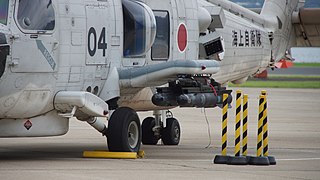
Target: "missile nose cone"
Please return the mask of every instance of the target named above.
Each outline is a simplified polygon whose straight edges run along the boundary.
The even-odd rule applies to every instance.
[[[160,105],[164,100],[164,97],[162,95],[158,94],[154,94],[152,97],[152,103],[156,105]]]
[[[158,101],[163,101],[164,100],[163,96],[159,95],[161,94],[156,94],[153,96],[153,100],[154,99]]]

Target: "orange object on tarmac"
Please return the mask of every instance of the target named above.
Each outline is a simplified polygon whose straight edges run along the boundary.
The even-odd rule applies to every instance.
[[[283,59],[281,60],[280,61],[275,63],[275,66],[278,68],[288,68],[293,66],[293,65],[292,61],[288,61]]]

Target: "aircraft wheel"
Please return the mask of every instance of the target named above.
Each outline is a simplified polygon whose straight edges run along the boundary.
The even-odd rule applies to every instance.
[[[158,143],[159,139],[159,138],[155,136],[153,130],[152,130],[155,125],[155,118],[151,117],[148,117],[144,119],[142,123],[142,143],[145,145],[156,145]]]
[[[108,123],[108,135],[107,139],[109,151],[124,152],[138,152],[140,148],[141,142],[141,131],[140,122],[139,118],[137,114],[133,109],[126,107],[119,107],[112,115]]]
[[[181,133],[179,122],[174,118],[167,118],[166,123],[166,127],[163,129],[162,134],[162,140],[165,146],[166,145],[178,145],[180,141],[180,131]]]

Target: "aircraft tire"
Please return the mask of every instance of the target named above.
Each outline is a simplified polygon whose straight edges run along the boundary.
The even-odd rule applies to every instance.
[[[179,123],[175,118],[167,118],[166,123],[166,127],[163,129],[162,134],[162,140],[164,145],[178,145],[180,141],[180,133],[181,131]]]
[[[140,148],[141,144],[141,129],[140,122],[139,118],[137,114],[133,109],[126,107],[120,107],[112,114],[108,123],[108,133],[107,139],[109,151],[122,152],[138,152]]]
[[[152,129],[155,125],[155,118],[151,117],[148,117],[144,119],[142,123],[142,143],[145,145],[156,145],[158,143],[159,139],[159,138],[155,136],[153,131]]]

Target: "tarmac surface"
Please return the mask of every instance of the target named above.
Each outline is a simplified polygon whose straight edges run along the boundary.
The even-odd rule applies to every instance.
[[[268,166],[253,166],[249,165],[241,166],[211,164],[215,155],[220,154],[221,142],[221,109],[197,109],[189,108],[183,109],[177,108],[172,110],[176,118],[180,120],[182,132],[182,138],[179,146],[164,146],[159,143],[157,146],[141,146],[146,154],[145,158],[133,160],[109,159],[94,159],[82,158],[82,152],[86,150],[100,150],[106,148],[106,140],[88,125],[82,122],[71,120],[69,133],[63,137],[34,138],[0,139],[0,180],[53,179],[61,179],[66,180],[75,179],[79,180],[86,179],[218,179],[296,179],[301,180],[320,179],[320,89],[267,89],[268,93],[269,145],[269,154],[275,157],[278,165]],[[258,97],[261,89],[240,88],[244,93],[249,94],[249,155],[255,155],[257,125]],[[233,104],[233,108],[229,110],[228,135],[228,154],[232,155],[234,144],[234,123],[235,109]],[[152,112],[140,113],[140,119],[150,116]],[[205,114],[208,120],[211,138],[209,138]]]

